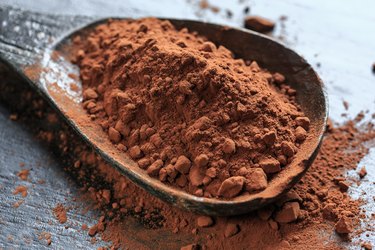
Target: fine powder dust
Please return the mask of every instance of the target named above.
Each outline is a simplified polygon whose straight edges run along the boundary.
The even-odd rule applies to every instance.
[[[66,223],[67,221],[67,212],[65,207],[61,204],[57,204],[57,206],[53,209],[53,213],[57,220],[62,224]]]
[[[186,29],[176,30],[170,22],[150,18],[133,21],[112,21],[98,26],[83,38],[75,37],[74,44],[77,48],[75,62],[80,66],[80,75],[83,85],[83,105],[93,120],[99,123],[108,135],[110,140],[137,162],[139,167],[146,170],[148,174],[165,183],[178,187],[198,196],[225,198],[229,199],[244,193],[253,193],[265,189],[270,178],[289,164],[308,134],[310,120],[301,112],[295,101],[296,91],[285,84],[285,77],[279,73],[272,73],[259,67],[256,61],[246,62],[241,59],[235,59],[230,51],[222,46],[218,47],[195,33],[191,33]]]
[[[342,243],[358,236],[364,229],[358,222],[373,220],[374,218],[367,218],[360,207],[361,201],[352,199],[347,193],[347,186],[356,185],[344,175],[346,171],[356,169],[358,162],[369,152],[365,145],[374,141],[375,137],[374,125],[370,123],[357,124],[363,116],[335,128],[330,122],[319,154],[307,173],[291,191],[277,202],[263,209],[243,216],[227,217],[209,217],[192,214],[166,204],[136,186],[106,163],[77,137],[77,136],[37,94],[29,90],[23,82],[14,81],[11,77],[0,81],[0,101],[12,108],[12,112],[18,113],[19,122],[33,125],[29,127],[47,144],[64,163],[64,170],[72,177],[72,184],[81,187],[83,198],[95,203],[94,207],[88,206],[85,211],[94,209],[102,213],[96,225],[82,225],[83,233],[109,241],[113,248],[126,248],[135,249],[144,248],[175,249],[188,245],[185,249],[230,249],[234,246],[239,249],[344,249]],[[371,243],[365,240],[362,242],[355,242],[356,247],[360,245],[367,249],[371,249]],[[365,176],[365,170],[360,170],[356,182],[360,183]],[[144,226],[130,226],[133,219]],[[296,218],[293,222],[286,223],[285,218]],[[70,197],[74,200],[78,197]]]

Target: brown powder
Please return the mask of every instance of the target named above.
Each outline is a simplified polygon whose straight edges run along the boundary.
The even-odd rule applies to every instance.
[[[249,16],[245,18],[244,23],[245,28],[259,32],[266,33],[266,32],[270,32],[274,29],[275,25],[276,24],[272,21],[262,17],[258,16]]]
[[[58,203],[54,209],[53,208],[53,213],[57,220],[62,224],[66,223],[67,221],[67,213],[66,209],[63,205],[59,203],[59,205]]]
[[[369,242],[365,242],[361,244],[361,248],[362,247],[366,250],[372,250],[373,248],[372,244]]]
[[[19,185],[21,186],[17,186],[13,192],[14,195],[20,194],[23,196],[21,197],[26,197],[28,193],[28,188],[25,186]]]
[[[28,178],[30,170],[26,169],[22,169],[24,170],[19,171],[17,174],[18,177],[22,180],[26,181]]]
[[[256,62],[246,62],[241,59],[235,59],[230,51],[223,46],[219,47],[194,33],[189,33],[187,29],[176,30],[170,22],[153,19],[142,19],[135,21],[113,21],[97,26],[85,39],[75,38],[75,43],[79,48],[76,60],[79,66],[84,89],[83,94],[83,106],[92,118],[108,133],[109,139],[138,163],[139,167],[146,170],[148,174],[163,182],[183,189],[198,196],[211,197],[232,198],[244,193],[252,193],[265,189],[270,178],[289,164],[308,134],[309,126],[309,119],[303,115],[295,101],[296,91],[284,84],[286,78],[278,73],[272,73],[259,67]]]
[[[337,184],[337,178],[343,178],[343,171],[350,169],[355,169],[358,162],[368,151],[363,142],[375,139],[375,133],[371,124],[363,132],[355,127],[354,122],[349,122],[343,126],[336,128],[329,128],[320,153],[309,171],[296,187],[276,203],[258,211],[258,215],[254,214],[227,218],[204,218],[173,208],[158,200],[129,182],[111,167],[99,161],[96,174],[103,177],[107,182],[113,184],[114,202],[118,202],[123,210],[111,211],[117,214],[141,207],[138,211],[150,227],[157,227],[161,225],[174,232],[182,234],[192,232],[195,242],[205,246],[209,249],[226,248],[230,247],[234,244],[240,248],[268,248],[288,244],[292,247],[316,246],[318,248],[324,248],[338,249],[337,243],[330,239],[333,228],[337,222],[336,228],[344,228],[344,231],[338,230],[339,233],[348,233],[359,223],[360,201],[352,200]],[[123,229],[121,219],[116,217],[108,221],[106,229],[101,235],[104,239],[113,241],[116,246],[124,246],[127,239],[121,236]],[[159,214],[163,217],[162,224],[158,223],[158,218]],[[205,226],[205,231],[201,232],[195,228]],[[129,197],[125,200],[120,199],[116,201],[116,197],[125,197]],[[345,221],[344,227],[340,226],[340,221]],[[139,194],[136,196],[129,196],[135,193]],[[322,235],[321,230],[327,232]],[[91,187],[91,192],[95,192]],[[158,210],[158,214],[153,213]]]
[[[45,240],[47,244],[47,245],[51,245],[52,241],[51,236],[51,234],[47,232],[41,232],[38,238],[40,240]]]
[[[36,182],[38,182],[38,184],[45,184],[45,180],[44,179],[40,179]]]
[[[208,9],[210,9],[212,12],[217,13],[220,11],[220,8],[216,6],[213,6],[209,1],[205,0],[200,0],[199,3],[199,8],[203,10]]]
[[[16,202],[12,205],[14,206],[12,207],[17,208],[24,203],[24,200],[20,200]]]
[[[365,228],[360,227],[358,222],[367,220],[360,208],[361,201],[351,199],[349,195],[341,190],[337,184],[339,180],[347,181],[343,174],[347,171],[355,169],[358,163],[368,152],[366,145],[375,139],[375,132],[372,123],[366,123],[360,126],[356,124],[357,120],[335,127],[330,122],[319,155],[307,173],[290,193],[274,204],[256,212],[244,216],[211,218],[214,222],[210,227],[198,228],[198,216],[178,209],[164,203],[136,186],[110,166],[105,163],[83,143],[71,129],[60,119],[56,126],[52,127],[39,126],[48,122],[47,115],[56,113],[47,104],[22,81],[14,81],[15,75],[0,81],[0,100],[17,111],[20,117],[19,121],[29,125],[32,130],[53,149],[67,168],[65,169],[81,188],[85,197],[96,204],[95,208],[99,209],[105,216],[105,230],[99,234],[105,240],[112,242],[113,246],[127,248],[145,248],[144,243],[153,238],[152,243],[153,247],[178,249],[182,246],[199,245],[208,249],[238,248],[249,249],[344,249],[341,243],[359,235]],[[278,223],[275,216],[283,209],[285,202],[299,202],[300,210],[297,220],[291,223]],[[335,225],[342,217],[347,217],[355,230],[348,235],[334,236]],[[129,236],[129,220],[135,220],[145,225],[133,233],[137,234]],[[109,203],[102,197],[103,189],[111,191]],[[178,234],[170,241],[160,237],[172,232]],[[371,243],[364,241],[361,245],[367,249],[371,249]],[[238,232],[230,237],[231,232],[238,227]],[[95,209],[88,205],[86,211]],[[134,239],[143,239],[139,242],[134,242]]]

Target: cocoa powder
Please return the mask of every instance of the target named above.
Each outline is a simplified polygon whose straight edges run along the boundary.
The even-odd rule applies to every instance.
[[[22,169],[24,170],[20,170],[17,174],[18,177],[22,180],[26,181],[28,178],[30,170],[26,169]]]
[[[152,232],[146,228],[163,228],[163,236],[167,232],[176,233],[176,242],[165,239],[153,242],[154,248],[166,246],[177,249],[185,245],[190,248],[199,246],[209,249],[239,248],[270,249],[343,249],[342,242],[346,241],[348,236],[333,237],[332,233],[336,225],[343,217],[346,225],[355,229],[348,237],[357,237],[364,229],[359,227],[359,220],[366,221],[364,214],[360,209],[361,201],[352,199],[346,192],[342,192],[337,184],[337,180],[346,180],[344,172],[356,169],[358,163],[368,152],[367,144],[375,139],[374,125],[370,123],[356,124],[358,119],[336,127],[330,122],[319,154],[310,169],[292,191],[275,203],[254,213],[236,217],[223,217],[204,219],[206,227],[200,228],[198,224],[199,216],[177,209],[161,201],[139,188],[102,160],[78,138],[75,133],[45,102],[22,81],[14,81],[14,74],[7,78],[4,72],[0,76],[0,100],[18,114],[20,122],[29,125],[33,132],[50,147],[64,164],[65,169],[73,179],[72,185],[80,185],[83,196],[96,204],[94,208],[88,205],[85,210],[98,209],[104,216],[105,229],[99,233],[102,239],[112,242],[113,247],[132,248],[140,247],[125,232],[129,232],[129,226],[126,222],[133,218],[144,225],[144,229],[136,230],[137,238],[149,239]],[[288,202],[299,202],[300,210],[297,220],[290,223],[280,223],[275,220],[277,215]],[[359,245],[371,250],[371,243],[365,241]],[[56,116],[58,122],[50,123],[49,116]],[[188,234],[190,242],[180,242]],[[160,231],[155,230],[155,234],[160,238]],[[103,199],[103,192],[108,197]],[[49,126],[39,126],[42,124],[49,124]],[[335,228],[341,228],[339,223]],[[74,200],[79,197],[70,197]]]
[[[230,51],[222,46],[217,46],[205,38],[185,29],[177,30],[170,22],[148,18],[138,20],[126,21],[115,20],[98,26],[83,38],[77,37],[73,41],[78,48],[75,62],[80,66],[80,75],[83,85],[83,106],[94,121],[100,124],[113,143],[127,154],[152,176],[167,184],[175,186],[198,196],[230,199],[242,194],[257,192],[267,187],[267,181],[289,164],[301,145],[308,138],[309,119],[302,113],[295,100],[296,91],[286,85],[286,78],[278,72],[272,73],[258,66],[257,61],[247,62],[241,59],[235,59]]]
[[[41,232],[38,238],[41,241],[46,241],[47,246],[48,245],[51,245],[52,241],[52,238],[50,233],[46,232]]]
[[[272,21],[263,17],[257,16],[249,16],[245,18],[244,23],[245,28],[259,32],[263,33],[272,32],[275,27],[275,23]]]
[[[26,197],[28,193],[28,188],[26,186],[20,185],[21,186],[17,186],[13,192],[14,195],[20,194],[23,196],[21,197]]]
[[[61,204],[57,204],[55,208],[53,209],[53,213],[57,220],[62,224],[66,223],[67,221],[67,212],[65,207]]]
[[[142,218],[146,226],[154,228],[164,227],[176,233],[191,233],[195,243],[210,249],[226,249],[234,244],[241,249],[250,247],[267,249],[280,247],[308,249],[312,246],[328,249],[340,249],[339,242],[332,240],[330,235],[333,227],[340,234],[352,233],[355,227],[359,225],[361,211],[360,207],[361,201],[353,200],[337,185],[337,178],[343,178],[343,171],[347,169],[355,169],[358,162],[369,151],[362,143],[375,138],[375,132],[372,125],[364,128],[364,133],[356,128],[354,122],[349,122],[343,126],[337,128],[329,127],[327,134],[320,153],[310,170],[294,188],[277,202],[260,210],[255,214],[225,218],[221,217],[214,218],[205,216],[199,216],[171,207],[135,186],[115,170],[101,161],[94,163],[99,166],[95,174],[104,178],[113,188],[112,202],[120,204],[118,209],[111,211],[116,215],[107,221],[106,230],[102,232],[102,237],[113,242],[116,247],[124,246],[128,240],[120,235],[124,228],[117,214],[126,213],[133,211]],[[122,197],[128,193],[126,201],[118,197]],[[160,214],[163,218],[160,224]],[[138,195],[131,197],[134,192]],[[322,230],[327,233],[321,235]],[[99,191],[90,190],[95,193]],[[203,232],[200,228],[204,228]]]

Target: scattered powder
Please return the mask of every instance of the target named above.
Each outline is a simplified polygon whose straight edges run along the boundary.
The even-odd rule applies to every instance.
[[[361,244],[361,248],[362,247],[366,250],[372,250],[373,248],[372,244],[369,242],[365,242]]]
[[[131,214],[130,211],[137,211],[136,215],[141,217],[147,227],[156,228],[163,227],[177,233],[187,233],[192,232],[193,243],[203,245],[210,249],[231,247],[235,243],[239,248],[254,247],[268,247],[288,243],[291,247],[316,246],[320,248],[326,247],[339,248],[336,242],[330,239],[334,227],[340,234],[352,232],[355,227],[359,225],[359,221],[362,217],[360,209],[361,201],[352,199],[343,191],[337,183],[337,179],[345,179],[343,175],[345,170],[355,169],[357,164],[368,151],[363,142],[375,139],[375,133],[371,125],[365,128],[363,132],[355,127],[354,122],[349,122],[343,126],[335,128],[330,126],[319,155],[309,171],[295,187],[278,202],[258,211],[254,214],[224,218],[201,217],[172,207],[160,201],[137,187],[101,160],[84,151],[81,160],[84,168],[88,167],[86,161],[96,159],[95,163],[91,162],[89,164],[99,167],[89,167],[90,171],[103,178],[107,184],[112,184],[113,192],[110,202],[120,204],[116,209],[111,211],[115,216],[107,221],[105,231],[102,232],[102,238],[114,242],[115,246],[124,246],[128,240],[120,235],[124,229],[121,214]],[[104,209],[108,207],[102,199],[96,195],[101,191],[94,188],[97,184],[86,183],[89,196],[94,198],[97,204]],[[196,228],[205,227],[205,231],[201,232]],[[321,230],[325,230],[326,234],[321,235]],[[207,239],[208,234],[213,236]]]
[[[26,197],[28,193],[28,188],[25,186],[19,185],[21,186],[17,186],[13,192],[14,195],[20,194],[23,196],[21,197]]]
[[[308,136],[310,120],[302,113],[295,100],[296,91],[285,84],[286,78],[279,73],[260,68],[256,61],[246,62],[241,59],[235,59],[230,51],[222,46],[217,46],[203,37],[184,29],[178,31],[170,22],[150,18],[133,21],[112,21],[98,26],[84,39],[77,37],[73,40],[78,48],[75,61],[80,66],[80,74],[83,84],[83,106],[94,121],[100,124],[113,143],[128,154],[143,169],[150,175],[165,183],[182,189],[198,196],[230,199],[242,194],[259,192],[267,187],[267,181],[289,164],[301,145]]]
[[[210,3],[208,0],[200,0],[199,4],[199,8],[203,10],[208,9],[210,9],[212,12],[217,13],[220,11],[220,8],[211,4]]]
[[[367,171],[365,166],[363,166],[362,168],[361,166],[360,172],[359,170],[358,174],[361,179],[365,177],[367,175]]]
[[[28,178],[30,170],[26,169],[22,169],[24,170],[19,171],[17,174],[18,177],[22,180],[26,181]]]
[[[12,207],[17,208],[24,202],[24,200],[20,200],[16,202],[12,205],[14,206]]]
[[[41,232],[38,238],[40,240],[46,240],[47,245],[51,245],[52,241],[51,236],[51,234],[47,232]]]
[[[18,119],[18,115],[16,114],[11,114],[9,117],[10,120],[15,121]]]
[[[62,224],[66,223],[67,221],[67,213],[66,209],[63,205],[59,203],[53,210],[53,213],[57,220]]]
[[[36,182],[38,182],[38,184],[45,184],[45,180],[44,179],[40,179]]]
[[[308,172],[294,188],[277,202],[256,212],[241,216],[212,218],[212,225],[202,228],[198,226],[198,216],[170,206],[152,196],[136,186],[106,163],[81,141],[77,139],[77,135],[60,118],[57,126],[50,130],[41,129],[40,124],[48,122],[47,114],[55,114],[53,110],[21,81],[12,81],[12,77],[0,82],[0,100],[18,111],[21,122],[31,125],[31,129],[55,151],[57,155],[68,167],[65,169],[81,188],[85,198],[96,203],[95,207],[105,215],[97,222],[105,224],[104,230],[99,233],[103,239],[112,242],[113,247],[132,248],[133,241],[129,234],[128,221],[133,219],[144,225],[133,238],[149,239],[153,233],[160,239],[160,230],[176,234],[172,241],[165,240],[153,241],[154,246],[167,246],[177,249],[185,245],[187,249],[196,249],[200,246],[210,249],[236,248],[273,249],[287,248],[294,249],[343,249],[341,243],[360,233],[359,220],[369,220],[360,209],[361,200],[354,200],[337,184],[341,181],[352,183],[344,177],[345,171],[356,169],[358,163],[368,152],[367,144],[375,139],[374,125],[370,123],[356,124],[357,119],[335,127],[330,122],[319,154]],[[334,237],[334,230],[341,227],[342,219],[348,228],[352,228],[354,232]],[[297,215],[296,221],[288,223],[276,221],[280,212],[293,220]],[[371,249],[371,243],[364,241],[361,246],[366,249]],[[87,210],[95,209],[88,205]],[[189,240],[181,241],[186,236]],[[81,164],[75,164],[78,160]]]
[[[275,23],[272,21],[268,19],[258,16],[249,16],[245,18],[244,23],[245,28],[259,32],[263,33],[272,32],[275,27]]]

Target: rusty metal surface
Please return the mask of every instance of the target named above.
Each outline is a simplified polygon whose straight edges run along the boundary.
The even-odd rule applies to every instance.
[[[369,53],[375,51],[375,37],[374,16],[370,11],[373,2],[360,1],[368,7],[362,9],[354,8],[359,3],[335,1],[316,1],[312,3],[295,1],[254,1],[250,4],[252,13],[266,16],[276,20],[282,15],[287,15],[286,28],[279,22],[276,34],[283,36],[285,42],[304,55],[313,64],[327,85],[330,102],[330,115],[337,121],[348,119],[340,115],[345,111],[342,104],[343,100],[349,101],[350,105],[347,117],[352,118],[361,110],[369,109],[371,114],[374,110],[375,77],[371,72],[371,65],[375,58]],[[17,210],[9,207],[17,198],[11,194],[14,187],[19,184],[15,174],[19,169],[17,162],[23,161],[32,163],[34,158],[40,156],[41,161],[45,162],[48,149],[36,145],[32,140],[32,135],[7,120],[9,114],[7,109],[1,108],[0,137],[1,142],[0,151],[0,187],[1,209],[7,208],[7,213],[0,212],[0,246],[32,248],[42,248],[43,244],[36,239],[37,232],[44,230],[52,232],[55,238],[54,245],[57,249],[72,246],[78,248],[95,248],[99,245],[91,245],[85,235],[73,233],[77,229],[73,227],[67,232],[58,223],[50,225],[46,222],[54,220],[50,210],[40,208],[42,204],[61,202],[69,195],[66,190],[72,188],[64,178],[57,158],[55,168],[52,162],[50,168],[55,169],[56,174],[47,175],[46,171],[42,168],[32,173],[36,179],[46,176],[51,176],[48,184],[53,193],[43,191],[46,187],[39,188],[37,184],[27,198],[24,205],[30,202],[28,206],[20,206]],[[175,9],[162,7],[171,1],[163,1],[158,5],[151,4],[147,8],[143,2],[130,1],[126,4],[97,1],[91,4],[87,1],[82,1],[82,7],[73,6],[71,2],[53,3],[49,1],[35,1],[27,3],[20,1],[8,1],[7,4],[17,5],[34,10],[39,11],[68,14],[74,14],[127,16],[131,13],[135,16],[167,16],[197,18],[202,18],[211,21],[233,25],[241,25],[243,4],[232,4],[225,1],[219,4],[233,9],[234,17],[230,20],[226,19],[224,14],[215,14],[208,12],[198,12],[196,6],[183,1]],[[368,200],[367,206],[370,212],[374,212],[374,205],[372,192],[374,177],[374,149],[358,166],[366,165],[369,174],[359,187],[351,187],[350,192],[356,196],[360,196]],[[93,218],[88,215],[79,215],[83,222],[90,224],[95,222]],[[24,238],[34,238],[34,245],[28,245]],[[21,214],[31,215],[25,220],[19,219]],[[35,225],[32,230],[21,225]],[[129,226],[130,232],[132,227],[136,228],[135,224]],[[369,239],[375,239],[372,232]],[[3,21],[0,29],[4,28]],[[29,139],[32,143],[25,143]],[[56,177],[60,180],[55,182]],[[362,193],[367,190],[366,195]],[[366,119],[370,119],[368,114]]]

